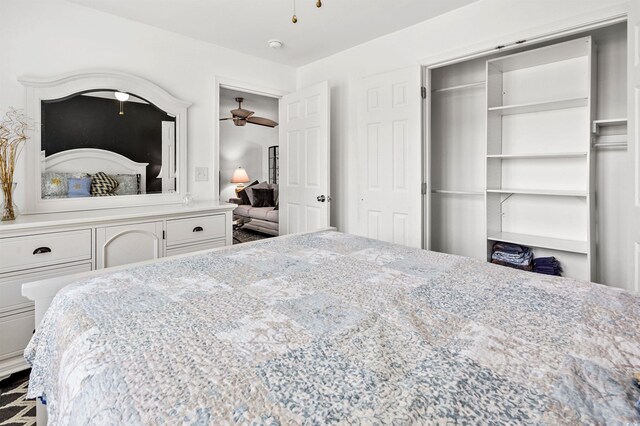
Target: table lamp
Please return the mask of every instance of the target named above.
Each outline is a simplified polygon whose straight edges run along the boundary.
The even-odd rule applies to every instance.
[[[237,167],[239,168],[235,169],[231,178],[230,182],[238,184],[236,188],[236,194],[239,194],[244,188],[244,183],[250,182],[250,179],[245,169],[241,167]]]

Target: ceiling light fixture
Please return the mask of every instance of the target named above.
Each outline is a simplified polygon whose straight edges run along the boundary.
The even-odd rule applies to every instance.
[[[273,39],[268,41],[268,46],[273,49],[277,49],[282,48],[283,44],[283,42],[279,40],[275,39]]]
[[[298,19],[296,13],[296,0],[293,0],[293,10],[292,23],[296,24],[298,21]],[[320,0],[316,0],[316,2],[315,4],[317,8],[321,8],[322,6],[322,1]]]
[[[116,99],[122,102],[126,101],[128,100],[130,95],[129,94],[124,92],[116,91],[115,94]]]
[[[130,95],[127,93],[119,91],[115,91],[114,94],[120,105],[119,114],[120,115],[124,115],[123,104],[123,102],[127,101],[129,99]]]

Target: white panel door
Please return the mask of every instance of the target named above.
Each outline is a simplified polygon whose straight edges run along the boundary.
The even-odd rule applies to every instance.
[[[329,82],[323,82],[282,97],[279,106],[280,124],[279,128],[280,148],[279,207],[280,235],[311,231],[328,227],[330,222],[329,209],[330,194],[329,165],[330,146],[329,139],[330,132],[329,113]]]
[[[634,265],[633,282],[628,284],[628,290],[633,292],[640,293],[640,1],[629,1],[628,32],[628,92],[627,96],[628,106],[628,148],[632,155],[634,175],[634,205],[632,213],[632,251],[629,246],[621,247],[622,254],[627,253],[633,253],[634,259]]]
[[[358,103],[358,200],[359,235],[414,247],[422,247],[421,171],[421,125],[422,103],[420,94],[421,76],[420,67],[413,67],[364,78],[359,84]]]
[[[97,229],[97,267],[98,269],[128,264],[142,261],[158,259],[163,256],[163,221],[105,227]]]

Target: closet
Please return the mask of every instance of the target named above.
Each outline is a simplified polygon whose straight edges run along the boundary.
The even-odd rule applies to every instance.
[[[622,23],[576,35],[432,69],[427,76],[429,110],[427,181],[429,185],[427,240],[432,250],[490,260],[493,243],[500,241],[523,245],[532,249],[536,257],[554,256],[561,262],[564,276],[616,285],[629,281],[625,259],[615,255],[622,250],[632,197],[629,183],[632,171],[626,148],[626,24]]]

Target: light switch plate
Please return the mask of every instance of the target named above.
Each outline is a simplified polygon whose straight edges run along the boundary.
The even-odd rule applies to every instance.
[[[204,181],[208,181],[208,168],[206,167],[196,167],[195,170],[195,181],[199,181],[200,182]]]

